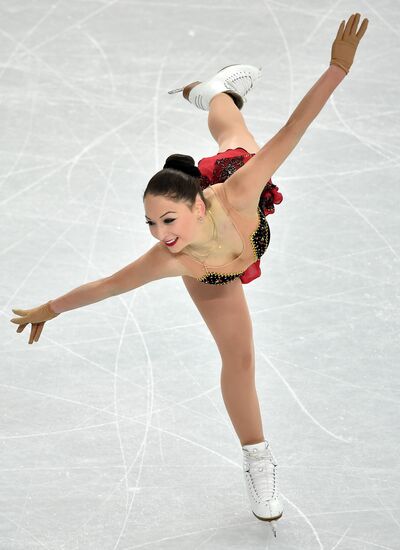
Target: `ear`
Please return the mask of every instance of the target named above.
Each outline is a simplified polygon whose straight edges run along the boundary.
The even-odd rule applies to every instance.
[[[206,213],[206,206],[204,202],[201,198],[199,194],[196,199],[195,206],[196,213],[198,216],[205,217]]]

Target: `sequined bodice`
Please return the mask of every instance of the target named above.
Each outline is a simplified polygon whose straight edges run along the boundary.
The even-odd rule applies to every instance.
[[[259,206],[258,209],[258,225],[254,228],[255,222],[243,216],[229,204],[225,191],[223,183],[211,185],[212,190],[216,196],[225,211],[231,219],[238,232],[240,233],[244,244],[243,250],[239,257],[219,267],[209,266],[205,263],[203,263],[186,254],[179,255],[179,258],[188,268],[192,272],[196,279],[205,284],[226,284],[239,277],[245,272],[248,267],[259,259],[265,252],[269,244],[270,238],[269,226]]]

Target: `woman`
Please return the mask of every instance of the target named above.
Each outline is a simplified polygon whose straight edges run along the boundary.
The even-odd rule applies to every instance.
[[[247,65],[236,65],[223,68],[215,77],[204,83],[195,82],[170,94],[182,91],[184,97],[198,108],[209,111],[208,120],[209,129],[219,146],[218,155],[200,160],[197,168],[192,158],[184,155],[173,155],[167,159],[164,168],[150,179],[143,196],[147,222],[151,233],[159,242],[142,256],[113,275],[81,286],[56,299],[29,310],[12,309],[19,317],[10,320],[18,326],[17,332],[22,332],[28,324],[32,324],[29,344],[38,341],[45,322],[66,311],[78,308],[139,287],[151,281],[167,277],[182,276],[187,289],[214,338],[222,358],[221,387],[224,401],[243,450],[244,476],[253,514],[259,519],[271,522],[280,518],[283,512],[276,481],[276,462],[264,437],[255,383],[254,347],[251,322],[242,286],[260,275],[259,261],[269,244],[269,228],[266,218],[283,199],[270,178],[294,148],[337,86],[349,72],[359,42],[367,29],[368,20],[364,19],[357,33],[360,16],[357,12],[341,23],[332,46],[330,66],[305,96],[287,122],[271,140],[260,148],[247,128],[241,112],[246,96],[260,76],[260,69]]]

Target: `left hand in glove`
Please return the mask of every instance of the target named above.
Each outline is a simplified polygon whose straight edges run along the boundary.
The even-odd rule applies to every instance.
[[[358,31],[357,30],[361,14],[357,13],[350,16],[345,27],[345,21],[342,21],[340,25],[335,39],[332,45],[330,65],[334,64],[340,67],[348,74],[350,68],[353,63],[354,58],[358,45],[364,34],[368,26],[368,19],[364,18]]]

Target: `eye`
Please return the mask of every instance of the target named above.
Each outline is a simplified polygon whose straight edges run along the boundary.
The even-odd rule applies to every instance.
[[[176,220],[174,219],[165,219],[164,222],[169,224],[170,223]],[[145,223],[151,226],[152,225],[154,225],[154,223],[149,221],[146,221]]]

